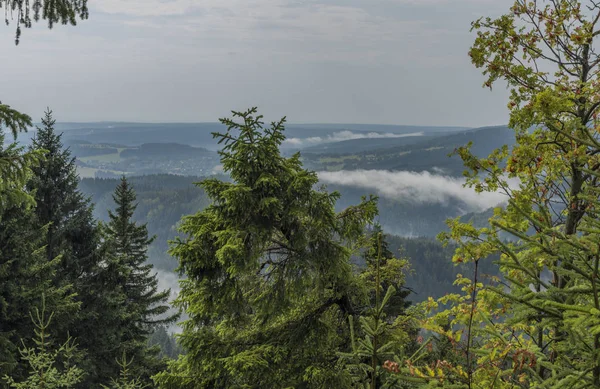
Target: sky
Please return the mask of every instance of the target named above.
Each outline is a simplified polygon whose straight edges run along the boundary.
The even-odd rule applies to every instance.
[[[243,110],[256,105],[269,121],[285,115],[291,123],[356,123],[461,126],[475,127],[507,123],[508,92],[502,88],[484,89],[482,73],[471,64],[467,53],[475,35],[470,32],[470,22],[481,16],[497,16],[508,11],[511,0],[90,0],[90,18],[74,27],[57,26],[50,32],[43,22],[24,32],[19,46],[14,45],[14,24],[0,27],[0,48],[3,52],[0,79],[1,101],[38,119],[48,105],[60,121],[212,122],[234,110]]]

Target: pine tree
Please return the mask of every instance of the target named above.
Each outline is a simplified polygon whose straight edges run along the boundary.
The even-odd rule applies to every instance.
[[[395,293],[391,296],[389,301],[385,305],[384,312],[386,316],[392,320],[405,313],[410,304],[407,299],[411,292],[405,285],[405,274],[409,266],[408,260],[401,258],[397,258],[389,248],[389,244],[385,234],[380,224],[376,224],[371,232],[371,244],[364,253],[363,257],[367,266],[360,275],[361,278],[369,289],[370,302],[370,306],[375,306],[377,284],[379,284],[380,292],[386,291],[391,287],[395,288]],[[376,281],[377,276],[375,271],[379,268],[379,282]]]
[[[158,326],[149,337],[148,342],[150,346],[159,346],[161,351],[159,355],[161,357],[172,359],[177,359],[182,353],[181,347],[177,344],[176,340],[175,335],[168,332],[166,326]]]
[[[143,224],[139,225],[132,219],[137,206],[135,192],[124,176],[112,196],[117,206],[114,211],[109,211],[109,221],[104,227],[104,236],[109,258],[106,274],[110,277],[109,281],[113,288],[118,288],[122,294],[120,339],[121,347],[126,354],[132,358],[134,362],[130,367],[137,375],[148,379],[156,370],[159,362],[157,358],[158,349],[156,347],[149,349],[147,345],[149,335],[159,326],[176,321],[177,315],[168,314],[170,290],[158,291],[158,277],[153,271],[153,266],[147,263],[147,249],[155,237],[148,237],[147,225]]]
[[[53,28],[54,24],[59,23],[64,25],[68,24],[75,25],[78,19],[87,19],[88,15],[87,0],[63,0],[59,1],[47,0],[0,0],[0,9],[4,8],[5,18],[5,23],[8,25],[11,20],[15,20],[17,24],[15,40],[15,44],[19,43],[22,31],[21,27],[30,28],[34,21],[46,20],[49,28]]]
[[[143,389],[149,387],[149,386],[145,384],[138,378],[133,377],[131,366],[135,360],[131,359],[128,359],[124,351],[122,357],[117,363],[121,370],[120,370],[118,379],[112,378],[110,386],[102,385],[102,389]]]
[[[393,373],[398,363],[391,360],[405,354],[411,347],[417,331],[412,327],[410,318],[404,317],[409,303],[405,299],[409,292],[402,290],[404,286],[404,274],[408,266],[408,261],[395,258],[389,249],[380,225],[376,224],[371,235],[371,243],[364,255],[367,266],[360,275],[364,285],[368,290],[369,304],[362,307],[355,326],[355,317],[349,316],[351,347],[350,352],[340,352],[340,365],[350,372],[353,379],[352,388],[394,388],[398,380]]]
[[[54,283],[56,274],[60,264],[60,257],[48,262],[43,248],[44,242],[44,229],[36,226],[33,211],[22,205],[9,208],[0,213],[0,376],[9,375],[18,380],[24,378],[25,368],[19,360],[18,347],[21,339],[33,339],[34,330],[28,312],[33,312],[41,306],[40,296],[45,295],[45,306],[53,312],[57,321],[70,322],[70,318],[78,311],[79,304],[75,302],[71,285],[56,287]]]
[[[69,333],[78,341],[81,353],[85,352],[85,357],[81,356],[80,365],[86,372],[85,379],[80,387],[90,387],[109,382],[109,378],[113,371],[113,362],[119,355],[117,326],[115,322],[118,311],[118,294],[106,280],[106,254],[100,244],[100,233],[92,214],[92,204],[78,189],[79,180],[76,170],[75,160],[63,146],[60,135],[55,133],[52,112],[47,109],[42,124],[33,140],[32,150],[45,150],[45,160],[33,169],[33,176],[27,186],[33,194],[37,204],[35,208],[36,224],[47,229],[45,237],[46,257],[48,262],[60,256],[60,266],[54,281],[55,286],[71,285],[76,295],[76,300],[80,305],[80,311],[68,321],[56,322],[56,330],[61,334]]]
[[[28,363],[29,376],[21,381],[5,374],[4,379],[10,388],[21,389],[49,389],[72,388],[82,380],[84,371],[72,363],[76,350],[76,346],[72,339],[68,337],[64,344],[54,348],[49,329],[53,318],[53,312],[47,318],[45,298],[43,295],[41,310],[35,308],[35,315],[30,312],[32,322],[35,327],[34,347],[23,346],[20,350],[21,358]]]
[[[22,114],[6,105],[0,103],[0,212],[8,208],[22,204],[29,206],[34,204],[33,197],[22,189],[31,175],[31,167],[35,165],[43,157],[43,153],[39,151],[35,151],[25,152],[23,148],[14,143],[5,145],[5,129],[9,129],[15,140],[19,132],[27,130],[28,126],[31,126],[31,120],[29,116]]]
[[[68,282],[74,282],[78,276],[87,273],[97,260],[94,256],[98,242],[95,222],[92,215],[92,206],[89,199],[84,196],[78,189],[79,180],[76,169],[75,160],[68,149],[64,148],[61,139],[62,135],[55,133],[54,129],[55,121],[52,116],[52,112],[48,109],[42,119],[42,127],[38,127],[31,149],[45,151],[45,161],[32,169],[34,174],[27,185],[29,190],[35,193],[34,198],[37,205],[35,209],[40,224],[48,227],[46,242],[46,254],[48,262],[60,254],[63,258],[64,275],[71,278]]]
[[[240,122],[228,119],[221,120],[229,128],[225,134],[215,134],[225,146],[220,153],[223,166],[234,182],[209,179],[200,183],[214,203],[208,208],[184,219],[181,230],[187,236],[173,243],[171,253],[180,260],[180,270],[186,277],[176,304],[190,314],[179,340],[187,354],[170,364],[170,371],[157,375],[157,382],[164,388],[295,387],[345,387],[349,376],[336,367],[337,352],[348,344],[348,317],[357,302],[366,299],[352,270],[350,257],[377,211],[374,198],[336,214],[334,207],[339,194],[315,189],[317,175],[302,168],[299,153],[287,159],[280,154],[279,147],[284,139],[284,119],[265,128],[255,108],[243,113],[233,112]]]

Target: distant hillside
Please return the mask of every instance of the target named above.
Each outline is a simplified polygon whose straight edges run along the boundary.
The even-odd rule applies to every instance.
[[[193,147],[185,144],[167,143],[145,143],[136,147],[101,143],[94,144],[87,141],[79,142],[73,140],[68,143],[72,153],[76,157],[81,177],[117,177],[121,175],[169,174],[187,175],[192,176],[211,174],[219,162],[218,154],[205,148]]]
[[[393,234],[397,231],[410,228],[411,222],[416,230],[426,228],[429,233],[427,238],[410,238],[394,236],[388,236],[389,247],[395,254],[409,257],[414,272],[407,275],[407,285],[417,293],[411,296],[412,301],[421,301],[429,296],[439,297],[458,290],[452,285],[457,273],[468,274],[472,272],[468,265],[455,266],[451,261],[454,248],[443,246],[432,237],[444,228],[443,222],[444,212],[449,212],[450,208],[404,206],[385,200],[380,203],[381,218],[386,233]],[[149,234],[158,236],[149,249],[149,260],[160,270],[171,271],[177,266],[177,262],[167,254],[168,242],[178,235],[176,228],[182,216],[194,214],[210,204],[203,190],[194,184],[203,178],[168,175],[152,175],[141,177],[131,177],[130,181],[136,190],[139,205],[134,215],[134,219],[143,223],[148,223]],[[94,211],[96,217],[102,220],[107,220],[107,212],[115,206],[111,196],[119,180],[114,179],[82,179],[80,185],[81,190],[91,197],[96,205]],[[341,209],[355,202],[357,193],[342,192],[342,198],[337,208]],[[491,262],[487,261],[481,265],[482,274],[491,272]],[[483,217],[473,213],[470,217]]]
[[[120,153],[121,158],[150,158],[154,157],[179,159],[184,158],[188,158],[198,156],[204,156],[208,154],[213,154],[215,153],[203,148],[196,147],[174,143],[145,143],[136,148],[127,148]]]
[[[355,170],[359,169],[374,170],[391,170],[428,171],[434,173],[441,173],[459,177],[464,169],[461,159],[456,156],[450,158],[449,156],[456,148],[473,142],[472,152],[481,157],[486,156],[494,149],[504,144],[510,145],[514,144],[514,132],[506,126],[499,126],[468,130],[437,137],[430,136],[412,144],[356,152],[342,153],[312,154],[306,150],[302,155],[311,168],[317,170]]]
[[[167,255],[168,246],[167,241],[174,238],[177,234],[176,227],[182,216],[191,214],[206,207],[209,203],[202,189],[193,184],[202,180],[198,177],[169,175],[163,174],[129,178],[137,194],[138,207],[134,215],[134,219],[139,222],[148,223],[148,228],[151,235],[157,235],[155,242],[150,246],[149,253],[150,260],[158,269],[173,270],[178,264]],[[112,196],[118,182],[117,179],[88,179],[81,179],[80,187],[83,192],[91,197],[95,204],[94,215],[101,220],[108,220],[108,210],[113,209],[115,205]]]
[[[301,151],[304,153],[329,154],[337,154],[360,153],[362,152],[388,148],[396,146],[404,146],[422,142],[436,135],[426,135],[421,133],[421,135],[417,135],[398,137],[371,138],[359,139],[354,139],[330,143],[326,143],[306,148]]]
[[[64,132],[63,140],[67,143],[72,140],[85,140],[91,143],[101,144],[112,143],[120,144],[128,147],[139,146],[143,143],[176,143],[206,148],[212,150],[217,150],[219,147],[213,137],[211,132],[222,132],[226,130],[225,126],[217,122],[201,123],[134,123],[112,122],[92,122],[88,123],[56,123],[57,132]],[[286,133],[287,138],[304,139],[326,138],[340,132],[349,131],[354,133],[365,134],[372,132],[402,134],[418,132],[431,133],[441,133],[465,130],[461,127],[410,126],[394,125],[350,124],[286,124]],[[35,132],[35,127],[28,132],[19,135],[19,143],[28,144]],[[301,146],[289,144],[284,145],[284,148],[302,148],[316,145],[309,142]]]
[[[287,124],[288,128],[318,129],[329,130],[341,130],[364,131],[372,132],[393,133],[402,134],[420,132],[430,133],[431,132],[437,132],[441,133],[448,132],[455,132],[469,129],[469,127],[445,126],[422,126],[400,125],[389,125],[367,124],[345,124],[341,123],[327,124]]]

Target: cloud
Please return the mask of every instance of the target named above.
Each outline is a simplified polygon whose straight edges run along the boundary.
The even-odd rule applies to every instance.
[[[470,21],[497,6],[489,0],[101,0],[90,2],[90,19],[75,26],[57,26],[50,32],[42,22],[25,32],[18,49],[13,44],[13,25],[7,29],[2,49],[6,53],[3,68],[10,77],[5,77],[3,89],[11,91],[11,105],[29,113],[42,112],[50,101],[62,121],[213,121],[235,110],[258,105],[266,116],[287,116],[294,122],[335,122],[479,126],[506,121],[506,92],[496,91],[493,95],[482,89],[479,71],[471,66],[466,54],[474,36],[469,31]],[[508,10],[507,0],[497,0],[503,11]]]
[[[222,174],[224,173],[224,169],[222,164],[221,164],[214,166],[211,172],[212,175],[217,175]]]
[[[309,146],[324,143],[338,142],[342,141],[358,139],[368,139],[391,138],[399,138],[408,137],[423,136],[424,132],[419,132],[403,134],[389,133],[379,133],[375,132],[365,133],[357,133],[349,131],[340,131],[324,137],[294,138],[289,138],[284,141],[284,145],[297,147],[302,146]]]
[[[181,289],[179,283],[179,277],[176,273],[158,269],[157,271],[158,285],[158,290],[161,291],[165,290],[170,289],[169,303],[171,303],[178,295]],[[176,322],[168,326],[167,331],[171,333],[181,333],[181,328]],[[177,313],[177,309],[171,307],[164,315],[165,317],[173,314]],[[186,318],[184,314],[180,321]]]
[[[448,31],[422,20],[399,20],[388,15],[375,14],[360,2],[352,5],[313,0],[302,1],[286,0],[103,0],[94,4],[94,10],[122,19],[121,23],[133,28],[153,30],[159,30],[162,35],[172,37],[176,43],[197,46],[199,42],[216,50],[224,45],[235,45],[238,49],[248,49],[250,54],[253,48],[259,46],[261,51],[268,50],[271,58],[276,55],[282,59],[302,53],[303,59],[373,61],[383,56],[388,57],[396,50],[406,51],[406,47],[397,47],[398,37],[407,42],[420,35],[430,37],[448,35]]]
[[[161,291],[169,289],[171,290],[170,300],[175,299],[179,293],[180,289],[179,278],[177,274],[173,272],[170,272],[158,269],[157,271],[158,283],[158,290]]]
[[[448,204],[452,202],[459,202],[462,208],[466,208],[467,212],[474,211],[482,211],[500,204],[507,200],[506,196],[500,193],[476,193],[473,189],[464,187],[464,179],[451,177],[423,172],[419,173],[407,171],[396,172],[381,170],[358,170],[354,171],[318,172],[321,183],[358,187],[373,190],[379,195],[390,199],[417,204],[429,204],[433,203]]]
[[[98,2],[94,2],[93,9],[110,14],[120,14],[134,16],[163,16],[183,15],[199,3],[203,3],[193,0],[103,0]]]

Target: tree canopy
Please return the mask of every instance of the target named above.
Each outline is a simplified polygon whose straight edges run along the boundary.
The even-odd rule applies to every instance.
[[[600,310],[600,297],[597,283],[599,268],[598,179],[600,175],[600,152],[598,110],[600,106],[600,57],[597,51],[597,41],[600,34],[600,4],[592,1],[527,1],[517,0],[506,15],[495,18],[483,18],[472,23],[477,36],[470,53],[473,62],[486,76],[485,86],[490,88],[499,82],[508,84],[510,91],[510,126],[514,129],[516,144],[511,148],[502,146],[486,158],[476,158],[466,146],[457,150],[465,163],[467,183],[478,191],[500,191],[506,194],[507,207],[496,209],[487,226],[479,229],[454,219],[450,221],[451,232],[440,237],[445,241],[459,243],[453,262],[472,264],[472,273],[462,275],[457,281],[465,292],[425,303],[429,310],[439,310],[424,326],[449,339],[466,363],[460,365],[444,364],[430,376],[423,369],[411,372],[432,385],[443,383],[468,388],[511,388],[515,387],[576,388],[600,386],[600,323],[597,315]],[[499,264],[502,274],[500,278],[484,279],[478,266],[493,254],[500,254]],[[442,304],[450,304],[446,310]]]
[[[213,134],[225,145],[220,153],[224,170],[230,174],[233,183],[210,178],[200,183],[213,202],[208,208],[184,219],[181,230],[187,237],[173,242],[171,252],[180,262],[179,271],[186,276],[175,304],[185,310],[189,317],[184,323],[180,341],[187,353],[157,378],[162,387],[180,388],[250,386],[275,387],[303,387],[315,382],[334,383],[341,379],[335,368],[336,350],[349,341],[343,336],[347,315],[353,313],[355,304],[366,295],[357,284],[349,258],[361,241],[365,226],[376,215],[375,199],[367,199],[361,204],[336,214],[334,207],[338,194],[314,189],[318,181],[315,173],[303,169],[299,154],[285,159],[278,150],[283,138],[285,118],[265,128],[256,108],[243,112],[233,112],[234,119],[221,119],[228,128],[227,132]]]
[[[22,28],[31,28],[33,23],[44,19],[48,24],[48,28],[52,28],[56,23],[65,24],[76,25],[78,19],[83,20],[88,18],[89,14],[87,4],[87,0],[0,0],[0,9],[4,8],[5,23],[8,25],[13,21],[16,25],[15,44],[19,44],[22,32]]]

